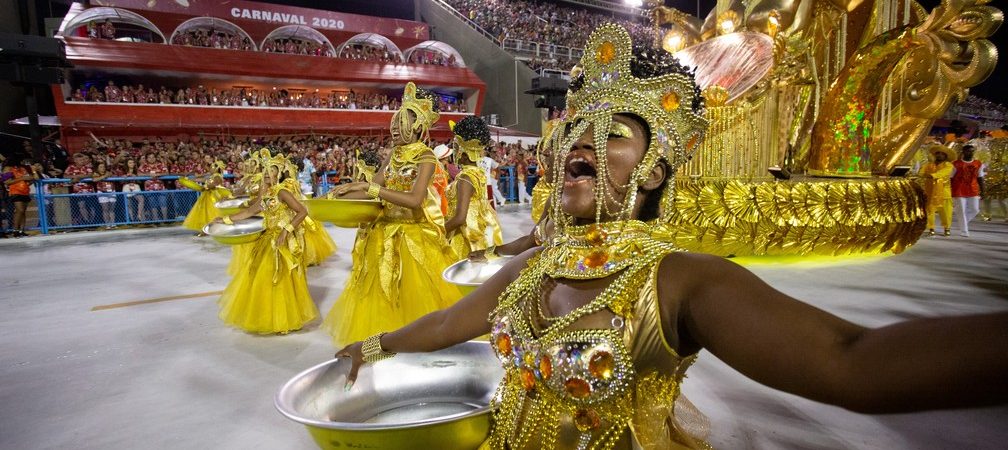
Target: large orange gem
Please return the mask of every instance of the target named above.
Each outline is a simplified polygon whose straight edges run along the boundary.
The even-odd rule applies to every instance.
[[[574,418],[574,422],[579,431],[583,432],[595,429],[599,427],[601,421],[598,413],[591,409],[578,409],[575,414]]]
[[[602,250],[593,250],[584,260],[585,267],[594,268],[598,268],[603,266],[609,259],[608,253]]]
[[[608,64],[614,60],[616,51],[615,46],[612,42],[606,41],[597,47],[596,52],[596,60],[603,64]]]
[[[662,98],[661,102],[662,106],[665,111],[669,112],[678,108],[680,103],[678,95],[673,91],[668,91]]]
[[[598,379],[607,380],[611,378],[613,374],[614,364],[614,359],[611,353],[604,351],[597,351],[590,358],[588,366],[589,372]]]
[[[591,385],[586,381],[579,378],[570,378],[563,383],[567,394],[575,398],[579,399],[587,397],[591,392]]]
[[[495,340],[495,344],[497,348],[499,354],[507,357],[511,355],[512,349],[512,345],[510,336],[505,333],[501,333]]]
[[[593,225],[586,231],[585,238],[587,242],[591,245],[595,246],[599,246],[603,244],[607,236],[606,232],[599,227],[595,225]]]
[[[539,362],[539,368],[541,376],[544,380],[548,380],[552,374],[552,363],[550,357],[547,355],[543,355]]]
[[[526,368],[522,368],[520,371],[520,377],[523,388],[527,391],[533,390],[536,381],[534,373],[530,369]]]

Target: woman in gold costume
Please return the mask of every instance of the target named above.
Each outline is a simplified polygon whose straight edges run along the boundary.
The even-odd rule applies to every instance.
[[[453,182],[447,187],[448,209],[452,215],[445,223],[446,232],[456,260],[469,257],[472,252],[482,252],[488,248],[486,229],[492,227],[493,245],[502,245],[502,234],[496,213],[490,204],[490,200],[482,194],[485,190],[486,182],[484,171],[476,165],[490,140],[489,128],[483,120],[474,116],[468,116],[453,126],[456,159],[461,170]]]
[[[231,197],[231,193],[227,188],[223,186],[224,181],[223,174],[225,166],[223,161],[217,160],[212,163],[210,170],[210,174],[207,178],[204,184],[204,189],[200,194],[183,223],[184,227],[198,232],[198,236],[203,236],[202,229],[215,218],[221,214],[214,204],[221,200]]]
[[[474,292],[449,309],[432,313],[405,327],[349,345],[336,354],[353,359],[349,380],[355,379],[360,364],[387,358],[398,352],[432,352],[490,332],[492,346],[505,368],[488,449],[655,449],[702,448],[707,445],[684,432],[673,407],[686,371],[702,348],[754,380],[777,389],[863,412],[890,412],[998,403],[1008,400],[1008,389],[1002,379],[1008,375],[1008,314],[915,320],[869,330],[780,293],[737,264],[719,257],[680,251],[668,242],[668,218],[674,207],[673,173],[688,159],[705,130],[703,101],[690,72],[662,49],[632,49],[629,34],[617,25],[603,25],[591,35],[582,61],[583,73],[571,81],[568,108],[554,170],[558,185],[550,201],[557,232],[543,246],[520,254]]]
[[[216,220],[228,224],[260,214],[264,219],[265,230],[255,242],[239,256],[238,269],[219,300],[221,321],[247,332],[261,334],[284,333],[301,329],[307,323],[318,317],[318,311],[309,293],[303,256],[304,246],[304,230],[301,223],[307,216],[307,208],[298,200],[300,190],[296,177],[296,167],[282,155],[276,155],[262,163],[262,176],[261,195],[251,201],[249,206],[234,214]]]
[[[390,127],[394,149],[370,182],[356,182],[337,187],[334,192],[337,197],[352,199],[370,198],[382,200],[382,213],[376,221],[360,229],[353,250],[353,268],[342,293],[326,317],[324,325],[338,345],[353,342],[383,330],[402,326],[428,313],[454,304],[462,296],[457,288],[441,279],[441,273],[452,261],[444,230],[444,220],[440,207],[440,200],[432,185],[432,177],[438,162],[431,149],[423,143],[430,127],[439,118],[429,94],[408,83],[405,89],[401,108],[393,116]]]

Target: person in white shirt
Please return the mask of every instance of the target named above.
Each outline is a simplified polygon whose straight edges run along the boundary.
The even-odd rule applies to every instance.
[[[314,191],[315,180],[314,180],[316,169],[311,160],[305,155],[302,160],[302,166],[297,176],[298,180],[300,184],[302,193],[307,197],[313,197]]]
[[[488,196],[492,193],[492,195],[494,202],[497,206],[501,206],[507,201],[499,190],[497,177],[493,176],[494,172],[493,171],[501,165],[495,160],[488,156],[484,156],[476,163],[480,168],[484,170],[487,182]]]

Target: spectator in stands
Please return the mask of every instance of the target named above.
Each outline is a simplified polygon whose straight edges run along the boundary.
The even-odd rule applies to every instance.
[[[484,172],[487,185],[487,194],[493,204],[499,207],[505,204],[506,200],[500,191],[498,185],[498,180],[496,175],[497,170],[500,166],[499,162],[487,154],[476,163]]]
[[[125,180],[122,185],[122,191],[127,193],[126,195],[127,203],[124,207],[132,208],[132,214],[133,220],[146,221],[144,196],[135,193],[142,190],[140,183],[136,180]],[[136,159],[129,158],[125,160],[124,167],[120,175],[125,178],[135,178],[140,176]]]
[[[90,182],[82,181],[93,177],[93,168],[91,159],[88,155],[81,153],[76,153],[73,158],[73,163],[69,165],[64,173],[65,177],[70,179],[71,184],[70,191],[73,194],[90,194],[94,192],[94,187]],[[93,215],[94,211],[90,204],[94,199],[89,196],[73,196],[71,199],[71,215],[74,225],[83,225],[92,223],[94,219]]]
[[[166,195],[160,191],[165,191],[165,183],[159,178],[168,174],[168,169],[155,153],[147,153],[146,160],[139,168],[140,173],[151,178],[144,182],[143,190],[148,193],[146,195],[147,199],[146,202],[148,207],[145,213],[152,219],[157,216],[160,221],[168,220],[168,200]]]
[[[116,32],[115,27],[112,23],[110,19],[106,19],[104,23],[101,26],[101,37],[105,39],[115,39],[115,34]]]
[[[116,191],[114,182],[107,180],[114,175],[109,172],[105,162],[97,162],[93,178],[98,194],[98,202],[102,211],[102,216],[107,229],[113,228],[115,223],[115,207],[117,199],[114,193]]]

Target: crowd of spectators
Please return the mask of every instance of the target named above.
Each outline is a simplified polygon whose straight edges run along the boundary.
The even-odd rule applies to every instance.
[[[190,46],[222,49],[239,50],[253,50],[254,46],[249,38],[237,34],[211,28],[192,28],[172,36],[171,41],[172,45]]]
[[[323,186],[351,182],[357,177],[358,157],[370,164],[386,158],[390,150],[385,147],[386,136],[294,135],[256,137],[227,135],[172,139],[156,138],[133,140],[95,137],[70,156],[58,144],[48,147],[44,164],[31,160],[27,141],[21,151],[12,153],[3,171],[19,175],[31,174],[32,179],[23,186],[25,193],[16,192],[24,206],[36,200],[35,191],[39,185],[48,194],[78,194],[61,197],[46,197],[47,220],[50,227],[112,227],[122,222],[141,223],[175,222],[185,216],[196,198],[196,193],[184,190],[176,184],[176,176],[186,176],[198,179],[211,171],[213,162],[219,160],[225,163],[226,186],[243,176],[243,162],[250,153],[264,147],[287,155],[298,164],[302,184],[321,195]],[[496,162],[489,181],[512,200],[525,201],[540,174],[536,164],[533,145],[494,143],[485,154]],[[34,179],[67,179],[67,181],[36,184]],[[3,219],[10,224],[15,211],[12,206]],[[458,173],[447,160],[449,173]]]
[[[652,38],[652,29],[643,19],[631,20],[587,9],[563,6],[550,2],[543,2],[504,0],[446,0],[451,6],[497,38],[502,43],[506,40],[515,40],[519,46],[527,47],[529,43],[538,43],[545,54],[540,53],[538,63],[542,67],[566,71],[573,65],[571,61],[559,58],[567,51],[553,46],[561,46],[573,49],[582,49],[590,33],[600,25],[607,22],[616,22],[627,28],[635,40],[646,40]]]
[[[116,28],[109,18],[103,22],[93,21],[87,23],[86,28],[88,37],[95,39],[116,39]]]
[[[320,56],[330,57],[333,56],[330,47],[321,43],[306,40],[290,38],[279,38],[266,41],[263,45],[262,51],[266,52],[277,53],[301,55]]]
[[[383,46],[381,48],[373,46],[361,45],[349,45],[342,50],[338,57],[346,59],[358,60],[388,63],[403,63],[401,56],[397,53],[389,51],[387,47]]]
[[[431,51],[418,49],[411,54],[409,58],[409,63],[432,65],[436,65],[448,67],[458,67],[458,62],[453,54],[446,57],[440,52]]]
[[[399,108],[401,99],[381,93],[356,92],[352,90],[346,92],[332,91],[327,93],[316,90],[288,88],[259,89],[242,87],[222,88],[198,86],[174,89],[162,86],[157,91],[152,87],[145,88],[143,84],[118,86],[114,81],[109,81],[103,89],[94,84],[84,85],[73,91],[67,101],[88,102],[166,104],[223,106],[243,106],[333,109],[394,110]],[[466,112],[465,102],[460,98],[452,97],[445,99],[439,97],[440,110],[448,112]]]

